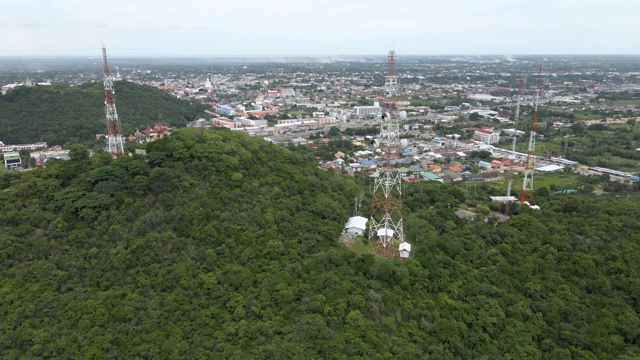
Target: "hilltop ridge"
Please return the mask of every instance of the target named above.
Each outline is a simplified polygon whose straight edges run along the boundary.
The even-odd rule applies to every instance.
[[[0,140],[7,144],[26,143],[45,141],[49,143],[62,145],[70,141],[86,143],[94,139],[96,134],[106,133],[106,123],[104,111],[104,90],[101,82],[83,84],[78,87],[69,87],[60,85],[27,87],[17,87],[0,97]],[[116,103],[124,134],[128,135],[138,128],[143,129],[160,121],[175,127],[182,127],[202,114],[206,106],[181,100],[158,89],[125,81],[114,82],[116,93]]]
[[[571,358],[630,359],[639,357],[640,321],[640,240],[639,203],[635,195],[630,199],[602,196],[540,194],[537,200],[543,210],[520,209],[508,222],[463,220],[455,215],[455,209],[479,206],[491,188],[483,183],[475,189],[436,183],[411,184],[404,191],[406,237],[416,245],[412,260],[377,261],[371,254],[357,254],[336,241],[349,214],[354,196],[368,187],[366,178],[357,179],[319,170],[315,163],[280,146],[227,129],[188,128],[146,145],[147,157],[112,157],[102,151],[91,157],[76,145],[69,161],[49,160],[46,167],[27,172],[0,172],[0,294],[0,351],[6,359],[59,358],[170,358],[301,359],[332,358],[382,359]]]

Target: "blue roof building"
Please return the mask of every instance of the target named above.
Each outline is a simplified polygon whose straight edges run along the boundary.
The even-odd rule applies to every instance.
[[[221,114],[228,115],[235,115],[235,110],[232,106],[226,105],[224,105],[217,108],[217,112]]]

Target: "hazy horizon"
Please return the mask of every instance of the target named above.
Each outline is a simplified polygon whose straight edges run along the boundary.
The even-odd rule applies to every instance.
[[[386,60],[388,53],[380,54],[347,54],[341,55],[307,54],[298,54],[282,55],[278,54],[268,55],[263,54],[241,55],[191,55],[187,54],[161,55],[146,55],[142,54],[120,55],[111,55],[108,48],[107,51],[109,59],[113,58],[124,59],[179,59],[183,58],[187,59],[236,58],[377,58]],[[396,50],[396,55],[399,62],[403,58],[450,58],[454,57],[467,58],[501,58],[507,60],[514,61],[518,58],[560,57],[640,57],[640,54],[626,54],[622,53],[616,54],[546,54],[542,53],[538,54],[433,54],[399,54]],[[101,51],[98,55],[48,55],[44,54],[40,55],[0,55],[0,59],[27,59],[31,58],[38,59],[46,58],[77,59],[102,59]]]
[[[0,56],[100,57],[102,43],[106,46],[110,57],[271,57],[326,56],[332,57],[384,55],[393,48],[400,55],[437,56],[534,55],[640,55],[640,43],[631,40],[640,36],[640,30],[636,25],[636,14],[640,13],[640,2],[633,0],[488,0],[481,2],[474,0],[399,0],[392,2],[373,0],[274,0],[267,2],[255,0],[239,0],[221,3],[202,0],[184,0],[179,5],[169,0],[106,1],[86,0],[70,0],[63,2],[31,0],[4,0],[0,23],[3,41],[0,45]]]

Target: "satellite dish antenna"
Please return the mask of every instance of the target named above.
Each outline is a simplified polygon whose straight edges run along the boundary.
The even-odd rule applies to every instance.
[[[382,120],[386,122],[390,121],[391,117],[390,113],[386,112],[383,112],[382,116]]]
[[[371,141],[371,145],[374,149],[378,148],[380,144],[380,140],[376,139],[372,139]]]
[[[407,139],[403,139],[401,140],[400,141],[400,146],[403,148],[409,147],[408,146],[409,143]]]
[[[407,112],[405,111],[400,111],[399,114],[399,119],[401,120],[405,120],[407,117]]]

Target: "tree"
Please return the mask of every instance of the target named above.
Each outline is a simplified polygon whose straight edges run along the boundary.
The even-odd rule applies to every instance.
[[[537,188],[534,192],[534,197],[537,198],[545,198],[549,196],[550,192],[548,188],[546,187],[539,187],[541,188]]]
[[[486,215],[490,214],[490,210],[488,206],[484,205],[479,205],[476,207],[476,211],[480,214]]]
[[[334,126],[332,126],[329,130],[327,134],[330,137],[336,137],[340,135],[341,133],[340,129],[338,127]]]
[[[104,106],[104,90],[101,82],[86,83],[77,87],[70,87],[59,85],[16,88],[5,96],[0,96],[0,129],[2,129],[2,140],[6,143],[25,143],[45,141],[51,145],[64,144],[71,140],[88,144],[95,138],[95,133],[105,133]],[[181,100],[156,88],[124,81],[116,81],[115,85],[119,116],[123,119],[122,130],[125,135],[132,132],[137,128],[143,129],[153,124],[158,115],[172,127],[186,126],[186,122],[199,118],[208,105]]]
[[[0,273],[3,340],[0,345],[3,358],[106,358],[300,358],[433,359],[516,358],[548,359],[572,357],[609,360],[638,358],[640,283],[638,196],[617,183],[610,185],[611,191],[627,191],[630,198],[573,194],[539,198],[542,211],[514,205],[510,220],[499,223],[489,214],[487,222],[460,219],[455,212],[464,208],[487,214],[490,195],[498,191],[493,184],[461,185],[430,183],[407,184],[404,189],[405,239],[413,244],[411,260],[376,259],[359,239],[350,249],[336,241],[353,206],[351,199],[371,189],[371,178],[341,176],[317,169],[317,163],[295,152],[236,131],[187,128],[147,145],[148,157],[121,157],[108,162],[95,157],[88,161],[49,160],[45,168],[27,172],[0,172]],[[326,149],[347,143],[333,139]],[[584,179],[599,184],[598,176]]]
[[[481,150],[479,151],[472,151],[469,156],[471,158],[475,159],[479,159],[489,161],[492,157],[492,156],[491,152],[485,150]]]
[[[89,154],[88,150],[86,146],[82,144],[76,144],[71,146],[69,153],[69,157],[74,161],[80,161],[85,160],[89,158]]]

